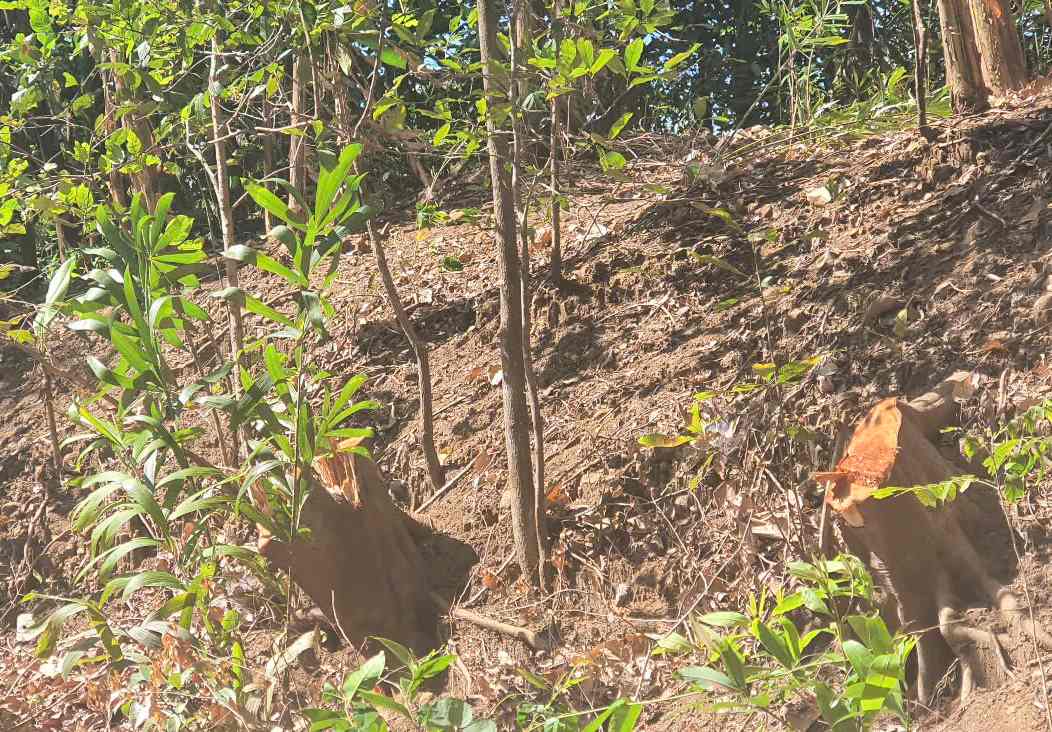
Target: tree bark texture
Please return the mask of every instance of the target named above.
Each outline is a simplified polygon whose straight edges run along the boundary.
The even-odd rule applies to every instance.
[[[986,108],[989,94],[1001,95],[1020,88],[1027,82],[1027,70],[1021,43],[1009,4],[1006,0],[938,0],[947,78],[954,108],[959,113],[979,111]]]
[[[969,0],[983,78],[986,86],[991,93],[1000,95],[1024,86],[1027,78],[1026,65],[1020,38],[1007,0]]]
[[[502,392],[508,467],[508,485],[511,495],[512,524],[516,556],[524,575],[532,584],[537,585],[540,554],[534,517],[535,487],[532,480],[529,434],[529,417],[525,395],[524,344],[520,259],[517,247],[516,214],[508,165],[511,161],[507,139],[497,127],[492,111],[495,105],[506,102],[508,94],[508,78],[499,65],[496,34],[498,16],[492,0],[478,0],[480,50],[483,67],[484,89],[491,112],[487,117],[488,146],[500,274],[500,329],[499,340],[503,373]]]
[[[309,62],[304,50],[297,54],[293,63],[290,125],[301,133],[305,133],[304,126],[307,118],[305,112],[306,103],[307,69]],[[307,172],[306,163],[306,141],[303,134],[295,134],[290,137],[289,160],[289,182],[293,189],[305,197]],[[290,195],[288,203],[289,207],[295,211],[300,210],[300,205],[294,196]]]
[[[979,111],[987,107],[988,91],[983,83],[981,66],[975,39],[975,30],[967,0],[938,0],[938,6],[947,80],[954,110],[960,113]]]

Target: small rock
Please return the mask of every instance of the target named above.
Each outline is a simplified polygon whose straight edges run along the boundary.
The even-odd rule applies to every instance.
[[[807,314],[805,310],[799,306],[790,310],[785,317],[785,323],[787,331],[791,333],[799,332],[807,318]]]
[[[818,375],[817,381],[819,390],[825,394],[833,394],[836,390],[835,384],[831,376],[825,375]]]
[[[388,483],[388,492],[393,500],[404,503],[408,502],[409,496],[409,492],[407,484],[403,480],[393,479]]]
[[[867,324],[879,318],[892,310],[902,308],[903,304],[902,300],[896,297],[887,295],[879,295],[871,301],[866,310],[863,320]]]
[[[1047,292],[1036,299],[1032,309],[1032,316],[1035,322],[1039,324],[1044,324],[1052,320],[1052,292]]]

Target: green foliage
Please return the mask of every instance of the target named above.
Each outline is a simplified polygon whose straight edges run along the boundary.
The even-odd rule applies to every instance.
[[[953,501],[973,484],[999,490],[1006,501],[1013,504],[1024,498],[1032,485],[1045,477],[1048,456],[1052,450],[1052,438],[1046,436],[1052,420],[1052,400],[1046,400],[1030,407],[1023,413],[1001,426],[981,432],[963,433],[960,441],[962,455],[968,460],[980,460],[987,473],[984,478],[969,475],[955,476],[936,484],[905,487],[883,487],[874,492],[874,497],[883,499],[905,494],[912,494],[927,507],[933,508]]]
[[[643,447],[658,448],[672,448],[687,444],[703,446],[716,437],[728,435],[734,430],[722,420],[706,416],[704,405],[718,398],[742,394],[759,393],[797,383],[822,361],[822,356],[798,361],[792,361],[780,366],[773,363],[754,364],[752,368],[755,378],[750,381],[741,382],[722,392],[710,390],[695,393],[690,410],[690,417],[680,434],[671,436],[654,433],[641,436],[638,441]]]
[[[347,675],[340,687],[327,683],[322,694],[323,702],[331,706],[303,709],[302,713],[310,723],[311,732],[358,730],[374,732],[386,732],[388,726],[382,714],[392,712],[417,728],[429,732],[453,731],[466,732],[495,732],[497,728],[492,721],[476,718],[472,707],[463,700],[447,697],[424,702],[419,701],[421,686],[428,680],[443,674],[456,659],[453,655],[433,651],[426,658],[418,659],[405,647],[386,639],[377,639],[401,663],[399,667],[388,671],[385,651],[378,653]],[[391,695],[384,693],[385,686],[393,691]]]
[[[750,598],[748,613],[721,611],[693,617],[690,623],[692,640],[677,634],[664,637],[659,647],[662,653],[698,652],[708,657],[708,665],[683,667],[678,674],[711,700],[705,705],[714,711],[746,714],[761,711],[774,715],[786,701],[815,699],[821,719],[833,730],[869,729],[881,715],[892,714],[909,724],[904,697],[906,686],[906,663],[916,641],[908,635],[892,636],[873,606],[872,581],[855,557],[843,556],[818,563],[792,562],[789,569],[800,585],[794,593],[769,597],[766,593]],[[804,633],[794,618],[805,610],[817,618]],[[869,606],[865,612],[842,613],[851,604]]]
[[[200,368],[200,347],[219,327],[209,310],[196,303],[205,256],[201,241],[189,238],[193,221],[170,213],[174,197],[166,193],[151,213],[136,195],[124,220],[106,206],[95,214],[102,245],[83,251],[97,266],[78,276],[71,258],[57,270],[35,326],[41,335],[61,313],[71,316],[67,326],[94,336],[99,347],[87,359],[100,387],[94,397],[73,403],[68,416],[81,430],[65,443],[83,445],[75,464],[82,467],[93,454],[112,466],[70,481],[86,493],[71,514],[72,529],[90,534],[90,553],[78,579],[96,576],[103,584],[99,599],[26,598],[63,603],[38,625],[38,654],[54,653],[63,625],[74,615],[87,614],[95,634],[63,657],[62,668],[98,661],[138,667],[126,690],[131,696],[126,712],[133,720],[140,711],[134,694],[148,691],[184,700],[166,708],[177,730],[196,714],[181,691],[201,651],[216,659],[207,685],[218,705],[243,709],[251,692],[270,700],[275,686],[253,689],[243,671],[244,652],[236,635],[237,613],[218,616],[211,604],[214,590],[236,574],[250,572],[278,597],[284,592],[254,549],[222,542],[218,529],[232,519],[249,519],[286,540],[300,533],[299,514],[310,492],[310,467],[316,457],[342,449],[368,454],[362,442],[372,430],[347,424],[376,402],[354,400],[366,379],[359,375],[333,387],[331,374],[310,365],[309,352],[327,339],[325,321],[334,311],[326,296],[343,236],[369,214],[358,198],[359,177],[349,172],[361,147],[353,145],[323,162],[312,206],[294,214],[263,185],[247,184],[251,197],[285,223],[271,235],[286,246],[289,265],[244,245],[231,248],[223,256],[256,267],[295,290],[295,313],[281,313],[245,291],[229,288],[217,292],[219,299],[239,303],[264,326],[260,337],[210,372],[179,371],[171,365],[173,354],[185,354]],[[205,419],[211,418],[220,441],[236,445],[235,434],[246,438],[245,458],[224,450],[224,460],[237,459],[239,464],[212,464],[198,453]],[[111,626],[106,608],[116,598],[126,603],[143,592],[155,609],[141,625],[127,630]],[[187,643],[185,654],[158,654],[174,617],[181,636],[171,643]],[[302,639],[278,654],[268,674],[273,679],[304,648]],[[162,569],[143,570],[138,563],[146,552],[172,557]],[[162,668],[166,661],[178,661],[179,669]]]

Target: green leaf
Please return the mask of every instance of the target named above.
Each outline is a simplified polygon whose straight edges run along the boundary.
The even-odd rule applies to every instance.
[[[791,669],[795,666],[792,655],[784,639],[774,632],[763,622],[755,620],[752,628],[754,636],[758,639],[765,650],[787,669]]]
[[[894,649],[894,642],[883,621],[878,617],[873,617],[853,615],[846,618],[849,624],[862,643],[869,649],[878,654],[891,654]]]
[[[433,137],[432,144],[437,147],[447,138],[451,130],[451,122],[446,122],[436,131]]]
[[[80,613],[85,611],[89,608],[83,602],[72,602],[58,608],[39,626],[30,630],[30,638],[34,632],[40,632],[35,649],[35,655],[39,657],[48,657],[54,652],[59,637],[64,626],[71,618]]]
[[[741,627],[749,624],[749,618],[745,615],[739,612],[729,611],[717,611],[698,616],[697,619],[704,624],[716,627]]]
[[[58,313],[56,304],[65,297],[69,287],[75,264],[75,258],[69,258],[60,265],[51,278],[43,305],[34,319],[34,329],[38,335],[42,334]]]
[[[671,71],[695,54],[698,50],[701,44],[694,44],[690,49],[676,54],[666,61],[663,67],[665,71]]]
[[[644,43],[643,38],[637,37],[625,48],[624,52],[625,66],[629,71],[633,71],[637,69],[644,50]]]
[[[428,724],[442,730],[460,730],[473,722],[474,716],[470,706],[462,700],[450,697],[445,697],[432,704],[429,709]]]
[[[370,691],[360,690],[357,697],[379,710],[384,709],[392,711],[412,721],[413,716],[405,706],[398,702],[382,694],[378,694]]]
[[[559,65],[566,70],[573,68],[577,55],[577,46],[573,39],[562,39],[559,50]]]
[[[611,717],[607,728],[609,732],[633,732],[636,728],[640,716],[643,710],[643,704],[639,703],[626,703],[625,705],[617,709]]]
[[[589,75],[594,76],[600,72],[611,60],[617,57],[617,52],[612,49],[602,49],[596,59],[589,68]]]
[[[388,639],[379,637],[375,639],[392,652],[395,656],[406,668],[411,669],[415,666],[413,655],[410,650],[398,642]]]
[[[141,548],[157,548],[161,546],[161,542],[155,539],[145,537],[141,537],[123,543],[114,547],[99,555],[95,561],[100,562],[98,571],[99,577],[103,582],[107,581],[110,577],[121,559],[131,552]]]
[[[255,262],[257,254],[256,250],[246,245],[234,245],[222,252],[225,258],[241,263],[247,263],[251,264]]]
[[[245,189],[256,203],[290,226],[294,226],[290,210],[284,202],[268,189],[263,186],[253,182],[245,182]]]
[[[867,648],[857,641],[853,640],[848,640],[843,643],[843,649],[855,672],[860,676],[865,676],[868,671],[873,659],[873,655]]]
[[[141,481],[135,479],[122,482],[122,487],[137,505],[145,511],[163,532],[167,533],[168,521],[159,505],[152,494]]]
[[[186,588],[184,583],[170,573],[157,571],[145,571],[133,575],[116,578],[106,584],[99,604],[105,604],[116,590],[122,590],[122,600],[127,601],[138,590],[149,587],[157,587],[178,590],[185,592]]]
[[[289,328],[295,328],[295,324],[293,320],[259,300],[249,295],[245,296],[244,306],[247,311],[265,318],[271,321],[285,326]]]
[[[315,214],[319,219],[326,220],[340,186],[346,182],[354,162],[361,153],[362,145],[355,143],[344,147],[334,168],[323,170],[320,176],[316,196]]]
[[[625,158],[621,153],[614,151],[606,151],[600,158],[599,162],[604,172],[608,173],[620,171],[626,166],[627,162]]]
[[[737,275],[743,277],[748,277],[745,273],[725,260],[721,258],[709,255],[705,255],[691,252],[691,256],[700,263],[712,265],[720,269]]]
[[[656,433],[652,433],[641,436],[638,440],[641,446],[653,448],[674,448],[689,443],[692,439],[688,436],[683,435],[673,436],[667,436]]]
[[[152,365],[142,355],[144,351],[140,339],[127,335],[117,328],[112,328],[110,332],[110,340],[116,350],[123,356],[130,366],[139,372],[145,374],[152,372]]]
[[[609,131],[607,138],[611,140],[616,138],[632,118],[634,114],[633,112],[627,112],[614,122]]]
[[[677,675],[687,681],[695,684],[704,689],[721,691],[726,690],[740,690],[733,680],[725,674],[709,667],[689,666],[678,671]]]
[[[357,669],[346,677],[342,688],[345,704],[353,701],[359,689],[364,688],[370,691],[383,674],[386,665],[385,654],[381,651],[369,659]]]
[[[619,699],[599,715],[590,723],[581,730],[581,732],[600,732],[604,724],[614,713],[618,709],[624,705],[625,701]]]
[[[408,64],[406,59],[403,54],[392,48],[388,47],[382,50],[381,54],[381,58],[384,63],[402,70],[408,70]]]

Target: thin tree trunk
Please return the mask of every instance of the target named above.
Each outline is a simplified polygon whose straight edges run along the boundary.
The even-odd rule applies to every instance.
[[[234,466],[236,461],[225,438],[218,410],[208,410],[212,413],[213,424],[224,463],[228,466]],[[199,355],[199,350],[193,332],[196,326],[186,318],[184,332],[195,368],[199,377],[204,378],[207,374]],[[234,438],[236,442],[236,434]]]
[[[535,520],[535,487],[532,482],[529,437],[529,421],[525,396],[526,385],[523,361],[524,345],[520,259],[517,244],[515,207],[509,174],[505,167],[509,159],[508,145],[490,113],[487,117],[487,137],[501,281],[500,294],[501,322],[499,340],[503,373],[502,390],[508,469],[508,485],[511,495],[512,528],[516,555],[524,576],[532,585],[537,586],[540,557]],[[491,110],[507,93],[509,80],[500,71],[495,61],[499,53],[496,37],[498,16],[492,0],[478,0],[478,22],[484,89]]]
[[[114,72],[113,75],[118,99],[125,97],[124,101],[132,105],[133,109],[122,117],[122,121],[125,128],[133,133],[138,138],[143,154],[154,149],[154,140],[149,121],[137,111],[137,101],[134,97],[134,92],[127,87],[119,73]],[[157,197],[156,169],[143,165],[142,170],[131,174],[150,211],[156,207]],[[117,64],[117,50],[111,49],[110,57],[112,63]]]
[[[211,94],[211,108],[216,164],[213,179],[221,225],[224,250],[230,250],[235,244],[235,232],[230,193],[225,140],[227,127],[218,94]],[[244,336],[240,297],[233,297],[228,300],[231,357],[240,365],[244,343]],[[218,89],[218,62],[220,51],[220,41],[217,31],[212,40],[212,50],[209,74],[209,89]],[[239,288],[238,262],[228,257],[223,257],[228,287]],[[233,436],[233,458],[235,463],[239,456],[239,441],[236,432]],[[236,395],[240,389],[240,377],[236,373],[233,382]]]
[[[1044,14],[1046,22],[1051,31],[1052,29],[1052,0],[1044,0]]]
[[[1007,0],[969,0],[984,83],[991,93],[999,95],[1021,88],[1027,81],[1026,64],[1019,35]]]
[[[290,125],[300,132],[290,137],[289,169],[289,179],[291,187],[305,197],[306,190],[306,144],[303,126],[306,120],[305,109],[305,87],[307,83],[307,61],[304,51],[298,52],[293,63]],[[290,194],[288,206],[295,211],[300,210],[300,203]]]
[[[103,127],[107,136],[112,135],[117,129],[114,72],[110,69],[100,71],[100,81],[103,92]],[[125,184],[119,171],[114,167],[109,172],[107,178],[111,199],[115,208],[125,210],[128,206],[128,199]],[[94,32],[89,29],[89,44],[96,49],[96,66],[102,65],[104,59],[100,46],[95,38]]]
[[[50,438],[55,471],[55,479],[61,482],[62,468],[62,455],[53,405],[54,395],[50,375],[46,368],[43,371],[43,389],[44,403]]]
[[[967,0],[937,0],[944,54],[946,75],[954,110],[959,113],[979,111],[986,108],[988,92],[984,84],[972,17]]]
[[[562,282],[561,216],[561,195],[559,185],[561,141],[560,136],[561,130],[560,97],[555,97],[551,103],[551,120],[550,153],[551,159],[550,182],[551,205],[550,214],[552,231],[550,265],[550,276],[552,281],[558,285]],[[562,38],[561,0],[554,0],[552,11],[552,36],[555,48],[559,48]]]
[[[528,45],[518,34],[524,27],[528,33],[529,23],[518,20],[524,15],[528,16],[529,10],[525,0],[516,0],[513,7],[517,37],[512,44],[511,69],[511,87],[518,95],[512,104],[513,144],[513,161],[511,175],[512,198],[517,208],[521,290],[522,344],[522,361],[527,390],[534,441],[532,457],[534,498],[533,517],[539,557],[538,580],[542,589],[547,589],[543,563],[547,542],[545,520],[546,511],[544,439],[544,424],[532,361],[530,316],[531,312],[529,239],[528,230],[529,201],[523,204],[521,186],[522,155],[525,138],[525,114],[521,106],[523,85],[518,84],[523,56]]]
[[[263,162],[263,169],[264,177],[268,177],[274,169],[274,133],[268,132],[264,134],[262,142]],[[271,128],[275,126],[273,111],[273,107],[270,102],[265,100],[263,113],[265,125]],[[265,230],[268,234],[274,227],[274,223],[272,215],[268,209],[264,209],[264,220]]]
[[[927,55],[927,37],[921,4],[922,0],[913,0],[912,4],[913,8],[914,40],[916,56],[915,71],[915,93],[917,104],[919,133],[926,138],[930,137],[930,131],[927,124],[926,103]]]
[[[372,220],[367,218],[366,226],[377,266],[390,304],[398,322],[410,344],[417,362],[420,394],[420,420],[418,430],[418,437],[425,459],[429,478],[436,496],[444,484],[444,471],[438,458],[434,440],[433,394],[428,351],[415,330],[402,303],[387,262],[382,239],[377,233]],[[386,25],[386,13],[381,9],[379,41],[368,88],[365,93],[361,114],[351,133],[352,137],[357,138],[363,124],[370,113],[375,96]],[[361,174],[356,161],[355,174]],[[350,117],[349,105],[344,111]],[[364,200],[365,192],[363,187],[360,192]]]
[[[419,387],[420,417],[418,431],[418,437],[425,459],[428,475],[434,491],[441,489],[444,483],[444,472],[438,457],[434,439],[434,423],[432,385],[428,350],[420,339],[403,306],[387,262],[382,241],[371,220],[367,222],[367,229],[376,263],[389,302],[397,320],[413,351],[417,364]]]

